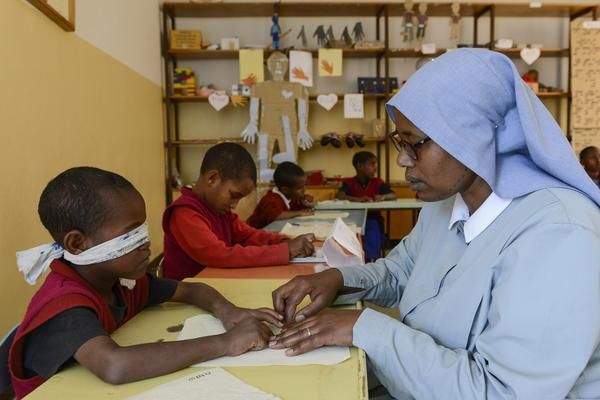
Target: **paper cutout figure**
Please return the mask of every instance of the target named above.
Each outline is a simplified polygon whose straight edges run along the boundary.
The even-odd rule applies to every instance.
[[[346,94],[344,97],[344,118],[349,119],[360,119],[364,118],[364,99],[363,94]]]
[[[269,181],[274,171],[270,164],[288,161],[295,162],[297,158],[297,147],[306,150],[312,146],[313,140],[307,130],[308,120],[308,91],[299,83],[283,81],[288,68],[288,59],[283,53],[275,51],[267,60],[267,65],[273,80],[255,84],[252,89],[252,96],[250,102],[250,121],[240,136],[248,143],[254,143],[258,137],[259,146],[258,151],[259,177],[260,181]]]
[[[335,42],[335,37],[333,33],[333,30],[332,25],[330,25],[326,33],[327,41],[327,47],[333,47]]]
[[[532,65],[541,55],[541,50],[538,48],[525,47],[520,51],[520,55],[524,62],[525,61],[528,65]]]
[[[296,38],[301,40],[302,48],[306,48],[307,46],[307,40],[305,32],[305,28],[303,24],[302,27],[299,33]]]
[[[332,109],[338,101],[338,97],[335,93],[331,93],[326,95],[322,94],[317,97],[317,103],[326,110],[328,111]]]
[[[312,38],[316,37],[317,39],[317,45],[320,46],[325,46],[327,41],[327,37],[323,25],[319,25],[314,32]]]
[[[406,0],[404,4],[405,11],[403,15],[403,20],[402,25],[403,29],[402,36],[403,42],[412,42],[414,39],[414,25],[413,21],[414,17],[414,13],[412,9],[413,7],[413,0]]]
[[[352,45],[352,39],[349,33],[348,28],[346,25],[343,30],[341,38],[344,42],[345,45],[349,47]]]
[[[343,53],[341,49],[319,49],[318,57],[319,71],[319,76],[342,76],[342,71]]]
[[[263,49],[243,49],[239,51],[240,77],[240,82],[248,86],[252,86],[253,84],[263,82],[264,80],[264,53]]]
[[[354,42],[358,42],[364,40],[365,36],[361,22],[357,22],[354,27],[352,33],[354,41]]]
[[[208,101],[211,106],[217,111],[219,111],[225,107],[229,104],[229,97],[226,95],[213,93],[208,97]]]
[[[461,21],[460,10],[460,3],[456,2],[451,4],[452,17],[451,15],[451,26],[450,39],[454,44],[458,43],[460,35],[460,25]]]
[[[310,52],[300,51],[292,51],[290,53],[290,82],[296,82],[301,84],[306,87],[313,87],[313,64],[312,55]]]

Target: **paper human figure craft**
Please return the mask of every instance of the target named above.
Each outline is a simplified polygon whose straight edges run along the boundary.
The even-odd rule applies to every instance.
[[[341,49],[319,49],[318,57],[319,71],[319,76],[341,76],[342,74],[343,53]]]
[[[252,86],[253,84],[263,82],[264,80],[264,53],[263,49],[241,49],[239,52],[240,76],[240,82],[248,86]]]
[[[313,87],[313,68],[312,55],[310,52],[300,51],[292,51],[290,53],[290,82],[296,82],[301,84],[306,87]]]
[[[258,153],[259,177],[261,181],[268,181],[272,179],[273,172],[272,163],[278,164],[285,161],[295,162],[297,158],[297,147],[306,150],[312,146],[313,140],[307,130],[308,120],[308,92],[301,83],[283,81],[288,68],[288,59],[283,53],[274,52],[267,61],[268,68],[272,75],[273,80],[255,84],[252,89],[252,96],[250,102],[250,121],[240,136],[247,142],[254,143],[258,140]]]

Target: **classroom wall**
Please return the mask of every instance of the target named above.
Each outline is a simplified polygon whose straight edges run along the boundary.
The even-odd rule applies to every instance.
[[[2,0],[0,4],[0,48],[2,52],[0,67],[0,115],[3,142],[0,148],[0,169],[5,173],[1,181],[0,244],[0,260],[3,270],[0,282],[0,335],[20,320],[35,288],[25,283],[16,266],[15,252],[51,241],[50,237],[38,221],[37,204],[41,191],[50,178],[67,168],[80,165],[91,165],[117,172],[127,177],[140,190],[146,201],[154,255],[162,249],[161,213],[164,207],[164,168],[162,94],[161,87],[73,33],[67,33],[23,0]]]

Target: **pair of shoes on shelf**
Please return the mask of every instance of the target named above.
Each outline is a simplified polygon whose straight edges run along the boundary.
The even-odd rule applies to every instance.
[[[345,142],[348,148],[353,148],[355,144],[359,147],[364,147],[365,145],[364,139],[364,135],[358,133],[352,132],[348,132],[345,136]]]
[[[330,132],[323,135],[320,140],[320,144],[323,146],[330,144],[334,147],[336,148],[340,148],[341,146],[341,141],[340,137],[337,133],[333,132]]]

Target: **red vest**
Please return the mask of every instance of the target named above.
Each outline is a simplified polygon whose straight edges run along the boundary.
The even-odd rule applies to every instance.
[[[173,211],[176,207],[188,207],[200,214],[210,222],[211,229],[218,239],[222,241],[228,246],[233,246],[233,237],[231,219],[231,212],[220,215],[215,212],[201,199],[191,189],[183,188],[181,196],[167,207],[163,215],[164,247],[163,273],[164,277],[181,280],[187,277],[194,276],[206,267],[199,263],[189,256],[186,253],[178,244],[170,229],[170,222]]]
[[[148,280],[146,276],[137,280],[134,289],[130,290],[120,285],[119,286],[120,295],[127,307],[127,314],[118,325],[114,319],[107,302],[76,271],[59,260],[54,260],[50,266],[51,271],[40,288],[32,298],[22,322],[18,328],[9,353],[9,367],[15,394],[18,400],[23,397],[45,382],[45,378],[38,376],[25,378],[23,363],[23,346],[27,335],[47,321],[65,310],[77,307],[86,307],[95,312],[107,333],[111,334],[120,326],[142,310],[147,303],[148,295]]]
[[[358,197],[367,196],[373,198],[379,194],[380,186],[384,184],[383,180],[377,177],[370,179],[368,184],[364,189],[358,181],[356,177],[352,177],[344,180],[349,189],[350,193],[347,194],[354,197]]]

